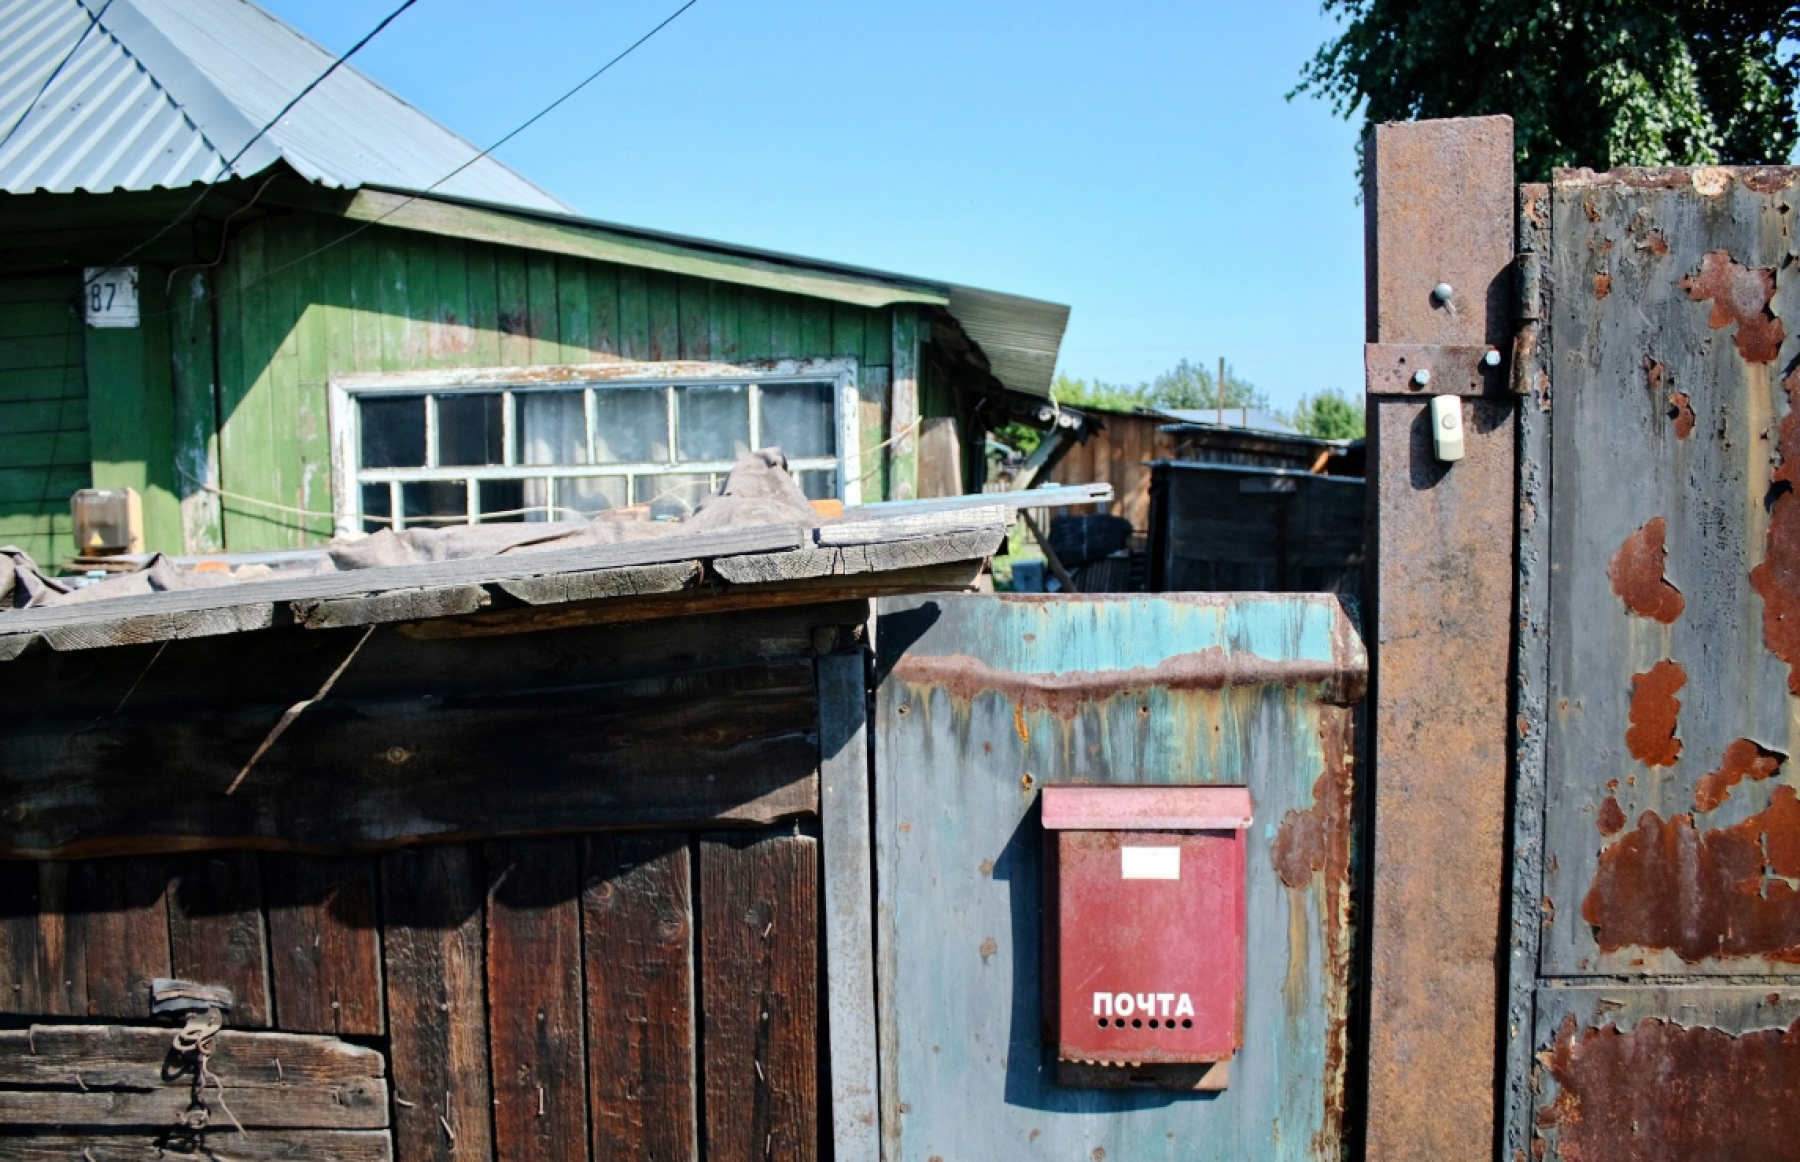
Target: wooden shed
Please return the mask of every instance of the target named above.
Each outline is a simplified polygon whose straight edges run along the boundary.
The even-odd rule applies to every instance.
[[[850,504],[918,495],[923,431],[945,463],[925,466],[936,491],[978,481],[984,430],[1042,410],[1068,310],[1018,296],[589,220],[346,66],[290,108],[283,108],[333,57],[245,0],[25,0],[0,13],[0,43],[18,46],[31,79],[0,99],[0,122],[17,124],[0,156],[0,535],[48,565],[71,559],[70,494],[86,487],[140,492],[146,549],[174,554],[281,550],[314,545],[338,532],[471,521],[534,520],[640,505],[659,517],[689,509],[745,449],[782,445],[809,495]]]

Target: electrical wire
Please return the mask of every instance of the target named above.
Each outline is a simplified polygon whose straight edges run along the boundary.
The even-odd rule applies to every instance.
[[[681,6],[611,59],[516,127],[453,170],[422,190],[413,192],[381,214],[317,248],[240,285],[240,289],[308,261],[372,228],[453,179],[515,138],[629,56],[695,5],[699,0],[687,0]]]
[[[89,22],[75,42],[55,67],[0,140],[0,151],[6,146],[65,68],[110,7],[114,0],[107,0],[99,12],[90,14]]]
[[[696,4],[699,0],[687,0],[681,6],[600,67],[516,127],[457,167],[422,190],[413,192],[378,216],[351,229],[336,238],[281,265],[265,270],[259,275],[237,284],[236,289],[241,290],[309,261],[372,228],[419,199],[431,193],[512,140],[632,54]],[[133,254],[155,240],[154,236],[133,249]],[[157,238],[180,221],[179,217],[158,233]],[[153,318],[174,312],[166,310],[141,318]],[[216,292],[208,291],[204,298],[216,298]]]
[[[234,174],[238,162],[293,109],[418,0],[404,0],[401,4],[389,13],[373,28],[347,50],[334,59],[326,69],[311,81],[248,139],[199,193],[192,202],[155,233],[135,245],[108,266],[120,266],[173,230],[195,212],[221,181]]]

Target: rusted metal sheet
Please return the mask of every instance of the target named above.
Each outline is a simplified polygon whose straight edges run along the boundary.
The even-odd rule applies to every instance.
[[[1789,276],[1794,171],[1705,170],[1559,174],[1553,193],[1553,366],[1558,388],[1553,442],[1552,561],[1544,895],[1548,902],[1541,965],[1544,976],[1790,974],[1800,970],[1800,894],[1787,877],[1800,873],[1800,808],[1781,774],[1800,740],[1792,667],[1800,656],[1800,546],[1800,508],[1792,497],[1800,466],[1800,417],[1792,397],[1800,382],[1781,379],[1800,346],[1788,333],[1800,313],[1800,281]]]
[[[1532,1156],[1568,1162],[1742,1162],[1793,1157],[1800,1134],[1800,995],[1785,987],[1753,986],[1625,988],[1591,986],[1542,990],[1535,1075],[1542,1099],[1533,1127]]]
[[[1371,592],[1375,593],[1372,902],[1366,1156],[1391,1160],[1458,1158],[1486,1148],[1495,1132],[1495,1094],[1510,718],[1503,696],[1511,663],[1516,397],[1463,399],[1465,456],[1452,466],[1435,460],[1426,400],[1374,394],[1370,397],[1369,449],[1374,529]],[[1369,342],[1511,349],[1515,205],[1511,121],[1501,117],[1377,127],[1367,147]]]
[[[883,1157],[889,1159],[1083,1158],[1296,1159],[1336,1162],[1343,1144],[1355,716],[1366,675],[1364,652],[1345,610],[1332,595],[1169,594],[1152,597],[995,597],[952,595],[883,600],[877,621],[876,822]],[[1091,1087],[1062,1072],[1047,1033],[1042,948],[1044,837],[1038,794],[1042,785],[1248,786],[1254,822],[1246,833],[1243,1048],[1231,1061],[1228,1089],[1208,1094]],[[1195,1089],[1219,1083],[1196,1066]],[[1150,810],[1138,823],[1166,822]]]

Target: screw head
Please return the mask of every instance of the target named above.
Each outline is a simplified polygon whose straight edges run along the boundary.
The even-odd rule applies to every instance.
[[[1432,295],[1434,301],[1440,305],[1447,304],[1451,299],[1454,293],[1451,285],[1446,282],[1440,282],[1433,288]]]
[[[1421,388],[1429,385],[1431,378],[1431,374],[1429,369],[1420,369],[1413,374],[1412,379],[1412,383],[1416,386]]]
[[[1490,368],[1498,367],[1501,362],[1501,355],[1497,350],[1491,349],[1484,354],[1482,361],[1483,365]]]

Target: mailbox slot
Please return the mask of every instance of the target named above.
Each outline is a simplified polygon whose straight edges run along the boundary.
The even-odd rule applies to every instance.
[[[1045,842],[1045,1014],[1064,1085],[1222,1090],[1229,1078],[1225,1065],[1242,1046],[1246,962],[1245,833],[1252,819],[1249,789],[1241,786],[1048,786],[1041,793]]]

